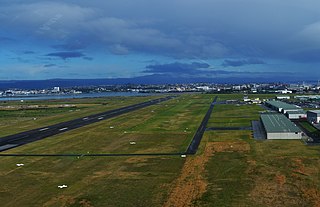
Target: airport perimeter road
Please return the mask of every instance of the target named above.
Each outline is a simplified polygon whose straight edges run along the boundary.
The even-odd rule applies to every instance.
[[[196,154],[198,148],[204,133],[206,129],[206,124],[207,126],[208,120],[209,120],[213,109],[218,97],[216,96],[210,106],[206,114],[199,127],[194,136],[192,141],[188,147],[186,154]]]
[[[88,125],[94,123],[114,117],[136,110],[162,102],[172,99],[177,96],[167,96],[167,97],[156,99],[149,101],[128,106],[117,109],[112,110],[97,114],[61,123],[32,130],[0,138],[0,152],[26,144],[32,142],[36,141],[58,134]]]

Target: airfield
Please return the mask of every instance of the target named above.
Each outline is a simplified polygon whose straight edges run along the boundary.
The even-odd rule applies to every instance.
[[[0,201],[3,206],[281,206],[317,206],[320,202],[320,146],[307,146],[302,140],[254,140],[250,122],[259,119],[259,112],[264,109],[258,105],[225,104],[226,99],[242,99],[241,94],[187,94],[169,98],[166,96],[144,97],[116,97],[110,98],[33,101],[21,103],[17,102],[0,103],[4,106],[11,106],[4,110],[0,110],[0,142],[4,146],[13,143],[17,136],[29,131],[28,137],[36,137],[55,126],[54,133],[33,142],[20,144],[11,149],[3,148],[0,158]],[[63,126],[59,123],[73,123],[74,119],[81,121],[79,127]],[[144,106],[117,113],[113,116],[106,115],[111,111],[116,112],[134,106]],[[36,109],[24,109],[27,105],[38,105]],[[81,124],[88,121],[87,117],[93,120],[90,124]],[[257,95],[261,98],[273,95]],[[72,107],[61,107],[67,105]]]

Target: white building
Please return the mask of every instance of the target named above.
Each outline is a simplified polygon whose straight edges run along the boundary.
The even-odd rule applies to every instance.
[[[60,92],[60,87],[54,87],[52,91],[53,92]]]
[[[287,115],[285,116],[291,120],[304,119],[308,118],[307,117],[307,115],[305,111],[301,110],[302,111],[287,111],[285,115]]]
[[[276,99],[281,100],[289,100],[290,98],[290,96],[276,96]]]

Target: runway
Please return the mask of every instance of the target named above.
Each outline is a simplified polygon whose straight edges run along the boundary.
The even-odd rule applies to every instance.
[[[121,115],[127,113],[140,109],[175,98],[177,96],[168,96],[166,97],[152,100],[120,108],[80,118],[65,122],[49,126],[39,128],[12,135],[7,136],[0,139],[0,152],[36,141],[52,136],[69,131],[75,129],[94,123]]]
[[[201,141],[204,133],[206,129],[207,124],[209,120],[214,107],[216,103],[218,97],[216,96],[212,102],[208,110],[199,127],[194,136],[192,141],[188,147],[186,153],[187,154],[196,154],[197,151]]]

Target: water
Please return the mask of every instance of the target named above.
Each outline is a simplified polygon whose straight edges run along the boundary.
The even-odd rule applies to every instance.
[[[43,100],[60,99],[64,99],[83,98],[92,98],[107,97],[124,96],[122,97],[139,96],[147,96],[156,95],[152,93],[147,93],[127,92],[103,92],[101,93],[92,93],[72,94],[61,94],[57,95],[53,94],[42,94],[21,96],[1,97],[0,96],[0,101],[11,101],[30,100]]]

